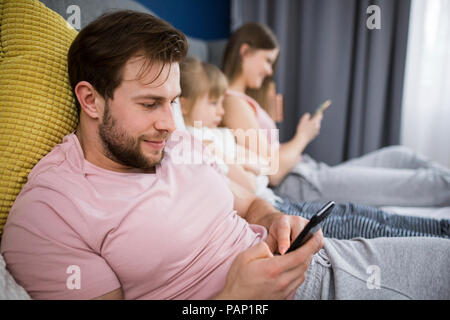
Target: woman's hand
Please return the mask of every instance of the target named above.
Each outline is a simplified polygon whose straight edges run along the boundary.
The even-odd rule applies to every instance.
[[[316,138],[320,131],[321,123],[323,117],[322,112],[312,117],[309,113],[305,113],[301,118],[297,126],[297,130],[296,135],[297,139],[306,145],[310,143],[314,138]]]

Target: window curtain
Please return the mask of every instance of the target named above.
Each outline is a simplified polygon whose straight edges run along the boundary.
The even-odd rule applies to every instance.
[[[450,0],[413,0],[412,4],[408,45],[402,118],[401,143],[406,145],[440,163],[450,167]]]
[[[245,22],[256,21],[267,24],[275,33],[280,43],[281,51],[275,76],[278,91],[284,95],[285,120],[279,125],[281,141],[286,141],[294,135],[299,117],[306,112],[314,112],[317,106],[326,100],[331,99],[333,103],[325,113],[320,134],[305,151],[316,159],[332,165],[377,149],[381,147],[399,143],[400,137],[401,109],[410,5],[410,0],[384,0],[377,1],[357,0],[231,0],[231,27],[233,31]],[[366,12],[370,5],[379,5],[381,21],[380,29],[369,29],[366,24],[371,15]]]

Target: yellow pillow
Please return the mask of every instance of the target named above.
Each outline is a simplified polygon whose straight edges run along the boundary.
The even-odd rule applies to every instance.
[[[0,0],[0,169],[0,238],[10,209],[16,197],[27,180],[27,176],[33,166],[57,144],[61,142],[63,137],[75,129],[78,121],[74,98],[69,83],[67,69],[67,52],[77,33],[63,18],[36,0]]]

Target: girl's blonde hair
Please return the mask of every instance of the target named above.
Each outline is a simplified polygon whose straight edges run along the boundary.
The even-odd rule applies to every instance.
[[[180,64],[180,74],[181,96],[190,100],[189,110],[197,99],[208,93],[209,99],[217,99],[226,93],[228,82],[226,77],[219,68],[209,63],[203,62],[196,58],[190,57],[186,57]]]

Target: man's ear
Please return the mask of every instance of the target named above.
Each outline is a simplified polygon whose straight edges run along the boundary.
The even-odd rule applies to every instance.
[[[103,116],[104,99],[101,97],[90,83],[86,81],[80,81],[76,86],[74,91],[78,100],[82,110],[90,117],[94,119],[99,119]]]

